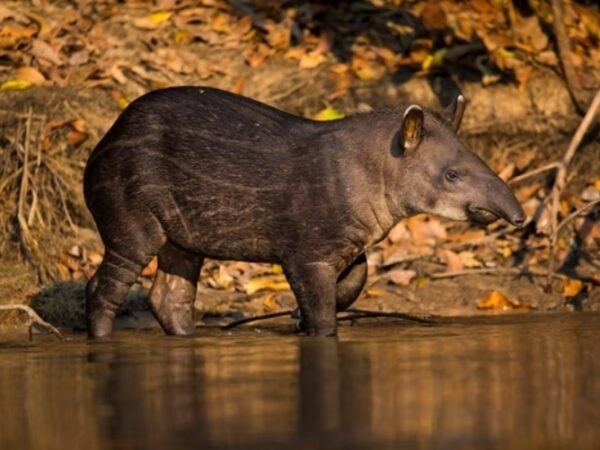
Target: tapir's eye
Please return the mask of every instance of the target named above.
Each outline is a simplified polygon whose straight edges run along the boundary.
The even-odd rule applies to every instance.
[[[459,176],[458,175],[454,170],[450,169],[445,172],[445,177],[447,181],[451,182],[455,182],[459,180]]]

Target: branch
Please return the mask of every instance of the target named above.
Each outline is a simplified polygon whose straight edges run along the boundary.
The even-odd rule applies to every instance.
[[[550,253],[548,273],[553,273],[555,268],[555,240],[558,226],[557,219],[559,208],[560,196],[565,185],[567,172],[569,164],[592,122],[600,105],[600,90],[598,90],[589,108],[574,135],[559,165],[553,187],[550,194],[552,205],[550,213],[551,232],[550,236]],[[550,284],[550,280],[548,280],[548,287]]]
[[[558,169],[560,164],[557,162],[553,162],[540,167],[529,171],[512,178],[506,183],[511,184],[517,183],[525,179],[527,179],[544,172],[555,169]]]
[[[28,316],[29,320],[30,334],[30,340],[31,338],[31,328],[34,324],[40,327],[45,329],[55,335],[59,340],[64,341],[64,338],[60,331],[52,325],[45,321],[30,307],[26,305],[20,304],[10,304],[8,305],[0,305],[0,311],[8,311],[15,310],[25,312]]]
[[[549,273],[545,271],[540,271],[533,269],[505,268],[483,268],[479,269],[464,270],[457,272],[447,272],[435,273],[428,276],[431,279],[441,279],[472,275],[517,275],[540,276],[550,276],[559,279],[566,279],[567,275],[556,273]]]
[[[562,65],[566,83],[570,94],[577,109],[581,113],[586,110],[586,106],[585,95],[578,80],[576,72],[571,59],[571,44],[565,28],[564,17],[564,0],[552,0],[552,5],[554,16],[553,27],[560,60]]]
[[[596,200],[590,202],[578,209],[572,213],[567,217],[557,226],[555,231],[551,234],[550,239],[553,240],[557,239],[558,234],[563,227],[569,222],[576,217],[580,215],[589,209],[595,206],[600,204],[600,200]]]

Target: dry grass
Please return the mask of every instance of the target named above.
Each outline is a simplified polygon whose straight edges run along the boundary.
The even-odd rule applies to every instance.
[[[57,237],[77,231],[79,216],[84,207],[81,189],[82,155],[76,150],[57,144],[58,137],[53,137],[52,125],[44,114],[35,114],[30,107],[24,114],[0,109],[3,136],[0,142],[0,213],[0,252],[9,252],[16,246],[21,256],[36,268],[40,281],[44,282],[55,277],[55,267],[52,250],[56,245]]]

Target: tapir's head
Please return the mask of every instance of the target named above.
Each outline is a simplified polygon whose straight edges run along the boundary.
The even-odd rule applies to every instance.
[[[518,227],[523,226],[525,219],[523,210],[506,183],[497,176],[478,156],[466,149],[456,135],[461,122],[465,103],[464,98],[460,95],[440,116],[425,111],[416,105],[411,105],[404,112],[401,125],[394,143],[397,148],[397,157],[403,160],[403,198],[405,208],[410,211],[430,213],[454,220],[469,220],[480,223],[487,224],[501,218]]]

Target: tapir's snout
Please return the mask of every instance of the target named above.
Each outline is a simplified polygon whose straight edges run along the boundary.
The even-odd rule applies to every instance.
[[[478,199],[479,201],[469,204],[467,208],[469,219],[475,222],[484,224],[488,224],[502,218],[517,228],[521,228],[525,225],[526,218],[525,214],[520,204],[506,183],[494,175],[493,180],[488,180],[485,184],[485,189],[482,190],[483,196]]]

